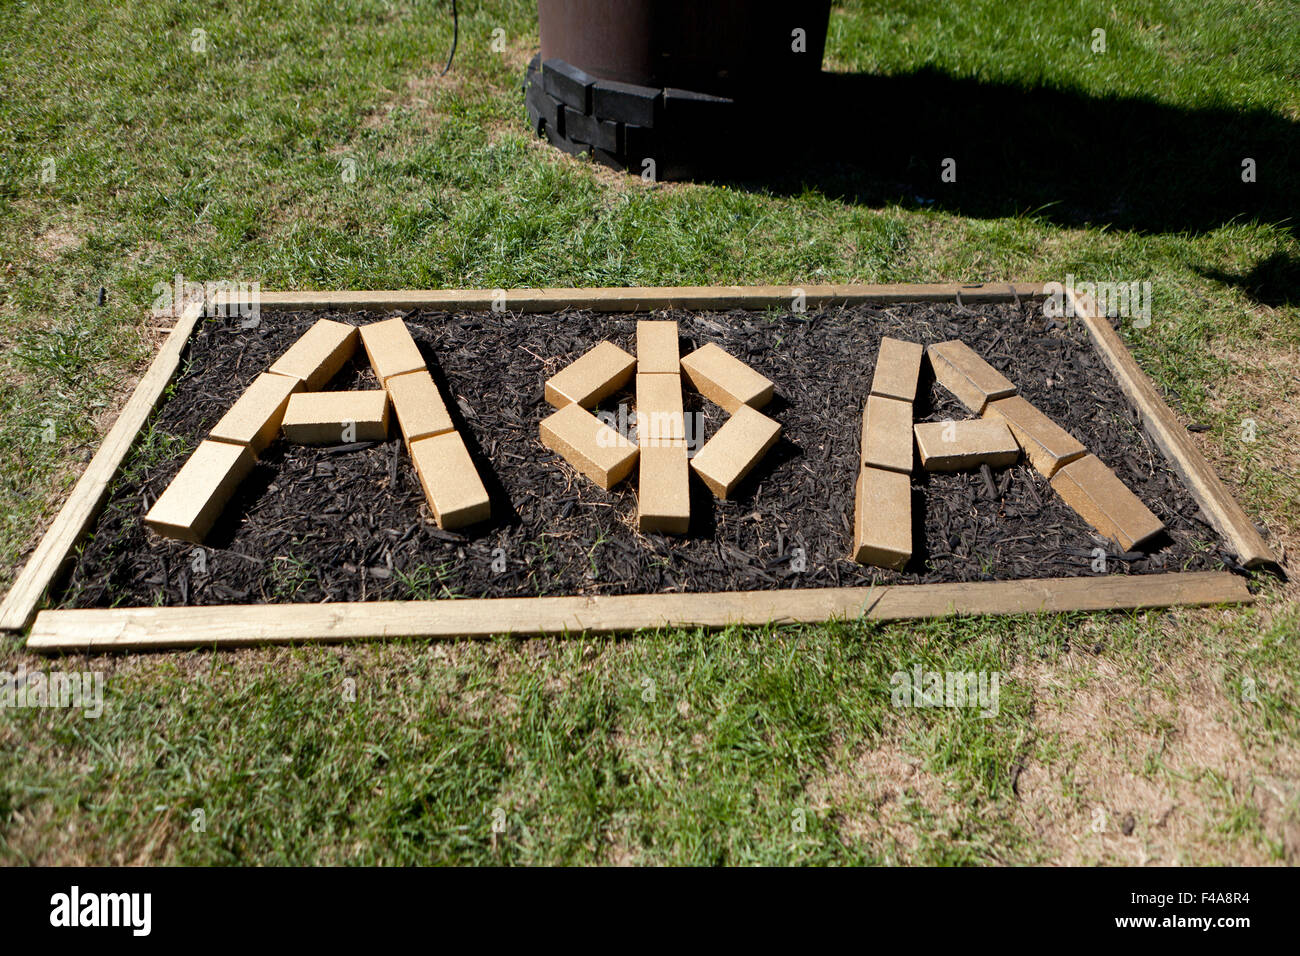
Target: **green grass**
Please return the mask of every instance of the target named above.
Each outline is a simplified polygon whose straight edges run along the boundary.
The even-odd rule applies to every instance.
[[[465,3],[455,69],[436,79],[451,38],[447,4],[376,0],[182,3],[145,0],[124,10],[103,2],[6,3],[0,14],[0,586],[11,578],[154,347],[154,285],[172,279],[258,281],[267,289],[861,282],[1079,278],[1154,282],[1154,324],[1123,334],[1178,411],[1211,427],[1203,446],[1251,512],[1294,550],[1299,512],[1297,229],[1281,172],[1293,171],[1300,106],[1300,25],[1288,3],[1103,2],[845,3],[833,13],[827,67],[964,96],[995,89],[1048,111],[1079,105],[1079,139],[1007,130],[1009,171],[1033,150],[1118,151],[1124,171],[1107,180],[963,182],[962,191],[886,189],[852,171],[758,183],[646,186],[563,158],[527,136],[516,86],[536,38],[530,2]],[[1118,862],[1295,861],[1300,820],[1295,591],[1265,580],[1258,609],[895,626],[653,633],[617,641],[494,642],[68,660],[108,672],[108,713],[96,722],[68,712],[0,709],[0,860],[224,862]],[[889,674],[919,664],[931,669],[1006,671],[999,717],[889,706]],[[1110,114],[1196,131],[1220,165],[1187,165],[1148,142],[1115,143],[1093,121]],[[1234,157],[1218,146],[1216,128],[1260,140],[1260,192],[1240,193]],[[454,596],[455,578],[432,566],[407,571],[412,594]],[[1137,820],[1132,836],[1090,830],[1096,808]],[[306,583],[288,555],[266,586],[290,594]],[[51,666],[6,641],[0,669]],[[793,123],[770,145],[833,134]],[[870,120],[870,103],[847,103],[844,123]],[[1096,27],[1108,31],[1104,56],[1088,48]],[[495,27],[507,31],[507,53],[488,49]],[[191,51],[192,30],[207,31],[207,53]]]

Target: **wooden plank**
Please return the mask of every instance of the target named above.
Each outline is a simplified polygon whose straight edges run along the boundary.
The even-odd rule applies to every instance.
[[[851,557],[857,563],[902,570],[912,557],[912,532],[911,483],[909,475],[883,469],[864,466],[860,471],[855,488],[854,542]]]
[[[299,392],[290,397],[281,425],[285,440],[293,444],[316,445],[330,445],[362,441],[386,441],[389,433],[389,393],[385,388],[330,392]]]
[[[602,341],[546,381],[544,386],[545,400],[556,409],[575,403],[592,410],[602,400],[622,388],[628,382],[636,367],[636,358],[609,341]]]
[[[1021,450],[1009,427],[1000,420],[972,419],[968,420],[917,423],[914,427],[915,442],[923,468],[931,472],[968,470],[987,463],[990,467],[1001,468],[1014,464],[1020,457]]]
[[[914,459],[913,403],[875,395],[869,395],[864,405],[861,430],[860,451],[860,466],[888,469],[906,474],[911,473]]]
[[[521,636],[616,633],[659,627],[715,628],[736,625],[808,623],[837,619],[906,620],[957,615],[1050,613],[1249,603],[1253,598],[1242,579],[1223,571],[924,585],[673,594],[479,599],[431,601],[56,610],[39,613],[26,647],[45,653],[123,651],[414,638],[481,638],[501,634]]]
[[[637,374],[671,374],[676,375],[680,373],[680,359],[678,323],[674,320],[638,320],[636,328]]]
[[[490,498],[462,437],[458,432],[453,431],[413,441],[410,446],[410,455],[430,509],[439,528],[451,530],[488,519],[491,514]]]
[[[564,458],[571,466],[607,491],[626,477],[638,461],[639,447],[585,409],[574,403],[555,411],[539,423],[539,437],[542,445]]]
[[[1033,467],[1047,478],[1052,478],[1062,466],[1086,455],[1086,449],[1076,438],[1020,395],[1015,395],[989,402],[982,413],[985,419],[1003,421],[1008,426]]]
[[[257,456],[251,446],[206,439],[201,442],[144,517],[144,524],[159,535],[197,544],[202,542],[238,487],[256,464]]]
[[[884,336],[880,340],[870,391],[871,395],[894,399],[911,403],[915,401],[925,347],[920,344]]]
[[[1095,455],[1088,454],[1061,468],[1049,482],[1055,493],[1095,530],[1118,544],[1123,551],[1133,551],[1141,548],[1164,531],[1163,522],[1124,484],[1122,480]]]
[[[1070,289],[1069,294],[1076,313],[1081,316],[1096,348],[1126,395],[1138,411],[1147,431],[1183,481],[1210,523],[1234,551],[1239,563],[1248,568],[1278,565],[1278,560],[1246,514],[1197,447],[1126,347],[1107,317],[1098,315],[1095,301],[1089,296],[1080,296]]]
[[[732,415],[690,460],[691,468],[718,498],[727,499],[748,474],[777,442],[782,430],[779,423],[746,405],[742,405]]]
[[[1016,387],[964,341],[953,340],[929,345],[927,352],[936,381],[957,397],[973,414],[981,414],[988,402],[1016,394]]]
[[[637,500],[638,510],[638,528],[642,533],[657,532],[682,535],[689,531],[690,517],[690,473],[686,447],[683,443],[678,445],[664,445],[642,446],[639,455],[639,474]]]
[[[681,372],[697,391],[729,413],[733,413],[743,404],[759,410],[765,407],[774,395],[774,383],[714,343],[707,344],[680,359]]]
[[[269,372],[299,379],[307,390],[312,391],[323,388],[351,357],[355,349],[358,337],[357,329],[350,325],[327,319],[319,319],[270,366]]]
[[[212,440],[247,445],[258,455],[277,437],[291,396],[303,387],[303,381],[297,378],[268,372],[257,376],[213,428],[209,436]]]
[[[393,376],[428,370],[424,358],[401,317],[359,326],[360,338],[374,373],[381,385]]]
[[[646,312],[668,309],[791,309],[797,288],[802,291],[807,308],[904,302],[961,301],[968,304],[1006,302],[1043,297],[1043,283],[988,283],[880,284],[851,284],[681,287],[557,288],[504,290],[506,310],[516,312],[548,312],[578,309],[611,312]],[[498,305],[502,290],[339,290],[315,291],[260,292],[257,305],[268,311],[303,309],[406,311],[413,309],[487,311]]]
[[[21,630],[31,622],[37,605],[63,568],[72,551],[93,523],[104,503],[109,486],[128,451],[178,367],[183,351],[196,324],[203,313],[204,302],[195,302],[184,309],[153,361],[143,375],[72,492],[10,588],[0,608],[0,630]]]

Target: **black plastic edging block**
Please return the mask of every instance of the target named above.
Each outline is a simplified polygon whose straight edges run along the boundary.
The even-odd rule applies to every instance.
[[[584,114],[591,112],[591,90],[597,79],[562,60],[554,59],[543,62],[543,71],[544,88],[547,93],[573,109]]]
[[[656,158],[660,152],[660,140],[654,129],[629,124],[624,126],[623,131],[624,135],[623,154],[627,157],[628,165],[636,167],[639,171],[641,161],[646,158]]]
[[[548,125],[545,129],[545,134],[549,142],[558,149],[575,156],[589,156],[591,148],[589,145],[575,142],[557,133]]]
[[[564,133],[566,137],[615,153],[618,148],[618,124],[611,121],[601,120],[591,115],[579,113],[566,107],[564,111]]]
[[[547,125],[562,135],[566,134],[564,122],[564,106],[556,100],[545,93],[540,82],[536,79],[529,85],[525,97],[526,105],[533,109],[546,121]]]
[[[530,127],[537,136],[542,136],[547,122],[531,103],[526,103],[526,110]]]
[[[593,148],[592,153],[593,160],[609,168],[622,172],[628,171],[628,164],[619,156],[614,153],[598,148]]]
[[[602,119],[648,127],[653,126],[659,109],[661,93],[659,89],[604,79],[596,81],[592,89],[592,113]]]

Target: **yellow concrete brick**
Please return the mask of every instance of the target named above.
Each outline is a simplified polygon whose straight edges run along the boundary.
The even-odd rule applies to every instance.
[[[303,383],[299,379],[277,374],[264,373],[255,378],[211,431],[209,438],[232,443],[249,445],[255,454],[259,454],[278,436],[284,414],[292,394],[302,389]]]
[[[312,391],[323,387],[353,355],[357,341],[357,331],[355,327],[328,319],[320,319],[273,364],[268,371],[300,380],[308,391]]]
[[[758,409],[764,407],[774,395],[774,383],[717,345],[709,343],[680,359],[682,372],[690,383],[700,394],[729,412],[733,412],[742,404]]]
[[[145,525],[161,535],[195,543],[202,542],[240,483],[252,469],[256,461],[256,455],[248,445],[214,441],[202,441],[144,518]]]
[[[1020,458],[1020,448],[1005,422],[983,419],[920,423],[914,426],[916,443],[922,465],[928,471],[955,471],[975,468],[985,463],[991,467],[1005,467],[1015,463]]]
[[[930,345],[927,351],[937,381],[951,392],[973,413],[980,414],[988,402],[1016,394],[1016,387],[960,339]]]
[[[426,370],[391,376],[385,383],[400,428],[407,445],[418,439],[445,433],[454,430],[454,425],[440,392],[430,373]]]
[[[1061,467],[1050,482],[1052,487],[1071,508],[1100,533],[1115,541],[1126,551],[1134,550],[1160,533],[1165,526],[1104,463],[1094,455],[1089,454]]]
[[[593,414],[574,402],[559,409],[541,421],[539,428],[541,442],[548,448],[564,457],[573,467],[604,489],[609,489],[628,475],[638,459],[639,447],[602,422]]]
[[[924,347],[918,343],[907,342],[889,337],[882,337],[879,348],[870,394],[910,402],[915,400]]]
[[[391,319],[368,324],[360,328],[360,337],[375,375],[382,385],[392,376],[428,369],[425,361],[404,322],[399,316]]]
[[[545,382],[545,400],[557,409],[573,402],[585,408],[592,408],[605,398],[621,389],[630,379],[636,367],[636,358],[609,341],[603,341]]]
[[[638,508],[638,527],[643,532],[658,532],[684,535],[689,529],[690,496],[687,448],[684,444],[676,446],[654,446],[641,448],[639,462]]]
[[[388,436],[388,394],[383,390],[333,392],[303,392],[291,396],[282,423],[282,429],[286,440],[297,444],[320,445],[339,444],[357,441],[386,441]]]
[[[679,373],[680,369],[678,337],[678,325],[676,321],[666,320],[638,320],[637,325],[636,347],[637,351],[637,372],[642,373]]]
[[[650,445],[684,445],[685,435],[685,424],[680,376],[673,374],[651,374],[637,373],[636,378],[636,426],[639,444],[644,448]]]
[[[874,467],[906,473],[911,473],[913,462],[913,407],[911,403],[874,395],[868,397],[864,407],[861,441],[861,464],[865,467]]]
[[[416,472],[437,525],[444,529],[452,529],[480,522],[490,517],[490,499],[462,437],[455,431],[411,441],[410,452]]]
[[[1051,478],[1063,465],[1082,457],[1086,452],[1085,447],[1073,436],[1021,396],[1017,395],[989,402],[983,413],[985,418],[1002,421],[1006,423],[1032,465],[1046,477]]]
[[[748,406],[741,405],[691,460],[691,466],[716,496],[726,500],[742,480],[777,441],[781,431],[780,424]]]
[[[901,570],[911,558],[912,542],[911,492],[909,476],[898,472],[867,467],[860,470],[855,491],[855,508],[853,560],[859,563],[897,570]]]

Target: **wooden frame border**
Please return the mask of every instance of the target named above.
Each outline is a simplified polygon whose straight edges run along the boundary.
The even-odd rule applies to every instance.
[[[184,308],[175,324],[69,496],[8,591],[0,608],[0,630],[21,630],[30,624],[37,605],[65,567],[77,545],[90,528],[106,500],[109,487],[124,459],[178,368],[184,349],[198,320],[205,313],[205,302],[197,301]]]
[[[1141,369],[1106,316],[1100,314],[1092,297],[1068,292],[1076,314],[1082,318],[1096,349],[1139,414],[1148,433],[1186,485],[1211,524],[1236,554],[1238,562],[1248,568],[1278,566],[1277,559],[1252,522],[1194,443],[1146,374]]]
[[[254,605],[41,611],[29,636],[28,649],[45,652],[174,649],[385,639],[565,635],[571,633],[620,633],[659,627],[716,628],[725,626],[806,623],[840,620],[892,621],[971,614],[1015,614],[1215,605],[1253,601],[1244,579],[1224,571],[1125,576],[1108,576],[883,587],[812,588],[766,591],[475,599],[397,602],[347,602],[301,605]]]
[[[1224,572],[1176,573],[1125,578],[1071,578],[869,588],[817,588],[751,592],[288,605],[223,606],[218,616],[208,607],[51,610],[34,613],[103,506],[111,481],[178,367],[185,347],[206,303],[186,307],[92,460],[0,606],[0,630],[23,630],[36,619],[26,646],[44,652],[141,649],[415,637],[560,634],[576,631],[614,633],[661,626],[710,627],[850,619],[899,620],[959,614],[1010,614],[1238,603],[1253,601],[1244,581]],[[544,312],[579,309],[613,312],[786,308],[800,294],[810,308],[906,302],[996,303],[1041,298],[1047,293],[1042,283],[946,283],[938,284],[677,287],[478,290],[288,292],[260,294],[256,303],[264,310],[339,309],[386,311],[420,309]],[[1206,514],[1248,567],[1277,562],[1247,517],[1174,418],[1107,321],[1097,318],[1089,301],[1073,300],[1097,347],[1154,438]]]
[[[787,308],[798,294],[803,294],[808,308],[927,301],[978,303],[1008,302],[1044,296],[1043,283],[943,283],[937,284],[758,286],[559,288],[495,290],[426,290],[287,292],[261,294],[258,301],[263,310],[323,309],[372,311],[424,309],[452,311],[488,311],[498,308],[520,312],[550,312],[574,309],[613,312],[646,312],[665,309],[704,310]]]

